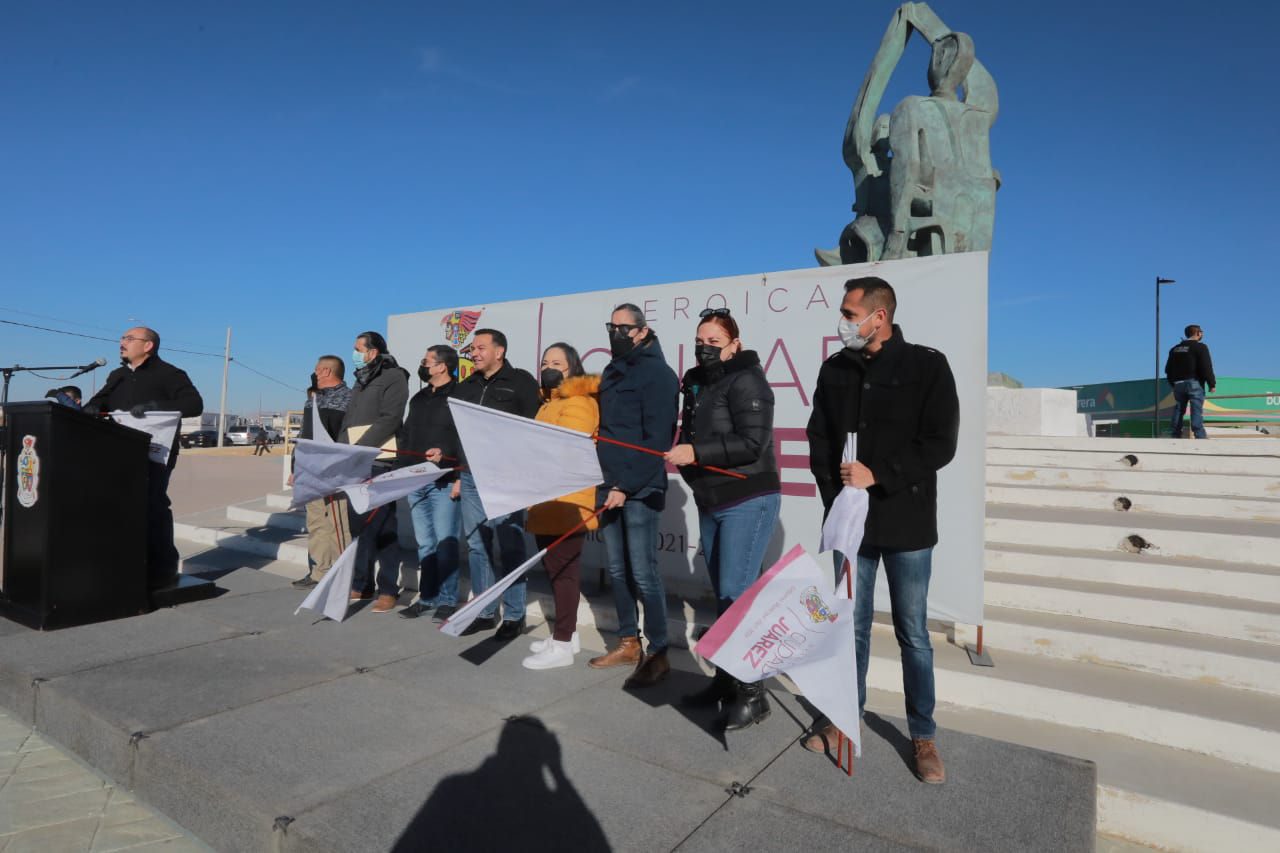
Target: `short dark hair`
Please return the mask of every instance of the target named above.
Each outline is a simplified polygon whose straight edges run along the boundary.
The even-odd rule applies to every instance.
[[[619,311],[625,311],[629,313],[634,324],[638,327],[644,327],[648,325],[643,311],[637,305],[630,303],[623,303],[616,306],[611,313],[615,313]]]
[[[388,354],[388,349],[386,341],[382,335],[375,331],[366,331],[357,335],[357,340],[363,339],[367,348],[376,349],[380,355],[384,355]]]
[[[327,363],[333,371],[337,378],[340,380],[344,379],[345,371],[345,364],[342,358],[336,355],[330,354],[320,356],[319,361]]]
[[[68,385],[57,389],[59,392],[67,395],[78,401],[83,399],[82,391],[80,387],[72,385]]]
[[[482,328],[474,331],[472,335],[473,339],[482,334],[489,335],[495,345],[504,348],[504,356],[508,345],[506,336],[501,332],[497,330],[488,328]]]
[[[428,352],[434,354],[439,362],[443,363],[451,376],[457,376],[457,371],[459,359],[457,352],[453,347],[446,345],[433,345],[428,348]]]
[[[160,337],[157,331],[148,327],[138,327],[143,333],[143,338],[153,343],[153,353],[158,353],[160,349]]]
[[[862,290],[864,294],[863,301],[875,309],[884,309],[888,320],[892,322],[894,318],[897,305],[896,294],[892,286],[880,277],[869,276],[850,279],[845,283],[844,289],[846,294],[856,290]]]
[[[543,353],[543,358],[545,358],[547,352],[553,349],[559,349],[563,351],[568,365],[568,371],[565,378],[580,376],[585,375],[585,370],[580,356],[576,348],[564,342],[556,342],[546,347]]]
[[[1202,332],[1201,326],[1194,324],[1185,327],[1184,332],[1184,338],[1189,339],[1196,334]]]

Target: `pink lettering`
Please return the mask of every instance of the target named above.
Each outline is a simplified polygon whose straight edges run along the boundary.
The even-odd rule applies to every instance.
[[[651,307],[651,305],[656,306],[656,300],[652,299],[646,299],[643,304],[643,309],[646,322],[655,319],[656,307]]]
[[[830,308],[822,289],[821,285],[816,285],[806,306],[806,310],[811,306],[817,302],[821,302],[824,307]]]
[[[767,376],[776,355],[780,352],[784,360],[791,379],[786,382],[769,382],[771,388],[795,388],[799,394],[804,405],[808,407],[810,403],[790,356],[783,339],[778,337],[765,363],[764,370]]]
[[[705,308],[711,308],[715,307],[724,308],[728,308],[727,298],[722,294],[716,293],[708,297]],[[716,306],[713,306],[712,301],[718,298],[720,300],[720,304]]]
[[[790,454],[783,451],[783,442],[802,442],[807,449],[807,430],[800,428],[774,428],[775,456],[781,476],[788,470],[797,470],[809,475],[809,454]],[[811,482],[799,482],[789,481],[784,478],[781,484],[781,493],[785,496],[814,497],[817,493],[815,484]]]
[[[687,310],[689,305],[689,301],[688,297],[678,296],[673,299],[673,311],[672,320],[679,314],[688,320],[688,314]]]

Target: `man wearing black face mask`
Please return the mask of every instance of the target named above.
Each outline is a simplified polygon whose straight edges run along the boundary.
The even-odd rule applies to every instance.
[[[640,688],[655,685],[669,673],[665,590],[657,565],[658,526],[669,482],[663,458],[601,441],[597,445],[604,481],[602,499],[607,510],[601,517],[601,531],[605,544],[619,624],[619,643],[613,650],[588,662],[594,668],[635,665],[635,669],[623,687]],[[601,378],[599,435],[665,453],[671,449],[676,429],[678,381],[638,306],[627,303],[616,307],[607,326],[613,358]],[[650,643],[646,654],[642,654],[638,622],[636,591],[644,601],[644,633]]]
[[[347,502],[343,496],[313,500],[306,505],[306,520],[310,569],[307,575],[291,584],[296,588],[305,589],[315,586],[323,577],[341,554],[343,543],[349,539],[349,532]],[[311,376],[311,382],[298,437],[302,439],[315,439],[313,420],[318,415],[321,428],[333,439],[337,438],[351,395],[351,390],[344,381],[345,367],[343,360],[335,355],[324,355],[319,358]]]
[[[458,571],[460,547],[459,482],[457,473],[450,473],[408,495],[419,561],[419,600],[400,612],[401,618],[417,618],[432,612],[433,621],[444,621],[455,611],[458,599]],[[457,387],[458,354],[453,348],[445,345],[434,345],[427,348],[418,368],[418,377],[425,385],[410,401],[408,413],[398,439],[398,446],[407,453],[401,457],[400,466],[416,465],[422,458],[446,468],[457,466],[460,442],[447,401]]]

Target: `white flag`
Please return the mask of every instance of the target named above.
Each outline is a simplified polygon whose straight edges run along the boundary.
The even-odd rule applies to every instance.
[[[334,443],[334,439],[329,434],[321,421],[318,411],[319,407],[318,405],[319,399],[318,395],[312,397],[310,401],[310,409],[312,440],[321,443]]]
[[[432,483],[449,472],[451,469],[442,469],[428,461],[386,473],[365,482],[345,488],[351,507],[359,514],[363,514],[376,507],[384,505]]]
[[[440,625],[440,629],[443,633],[456,637],[461,636],[463,632],[481,613],[487,606],[495,601],[546,554],[547,549],[543,549],[517,568],[509,573],[494,584],[459,608],[450,618]]]
[[[468,469],[474,478],[487,518],[494,519],[545,501],[553,500],[602,483],[603,479],[594,441],[588,434],[475,405],[450,397],[448,403],[464,449]]]
[[[346,618],[349,606],[349,599],[353,578],[357,545],[357,541],[352,541],[346,548],[321,580],[306,597],[295,611],[295,616],[304,609],[321,613],[334,621],[341,622]]]
[[[140,418],[135,417],[126,411],[118,410],[111,412],[111,416],[117,423],[146,433],[151,437],[148,453],[149,461],[167,465],[181,418],[180,412],[172,411],[148,411]]]
[[[869,497],[866,490],[846,485],[837,496],[823,525],[820,548],[820,552],[839,551],[846,559],[846,565],[851,567],[856,565],[857,554],[863,537],[869,506]],[[847,437],[841,461],[846,463],[856,461],[856,436],[850,432]],[[836,596],[848,599],[847,587],[842,573],[836,585]]]
[[[317,499],[363,483],[370,479],[374,459],[381,451],[376,447],[366,447],[304,439],[298,439],[294,452],[294,481],[291,507],[295,508]]]
[[[695,647],[696,652],[740,681],[755,682],[785,672],[801,690],[807,699],[853,740],[855,755],[861,754],[854,632],[853,601],[834,596],[830,571],[824,570],[798,544],[754,583],[712,626]]]

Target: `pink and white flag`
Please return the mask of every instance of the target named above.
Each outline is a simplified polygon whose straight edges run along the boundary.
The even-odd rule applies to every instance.
[[[798,544],[769,569],[720,617],[698,643],[695,651],[740,681],[751,683],[785,672],[807,698],[853,741],[855,755],[861,754],[854,632],[854,601],[835,597],[830,570],[825,570]]]

